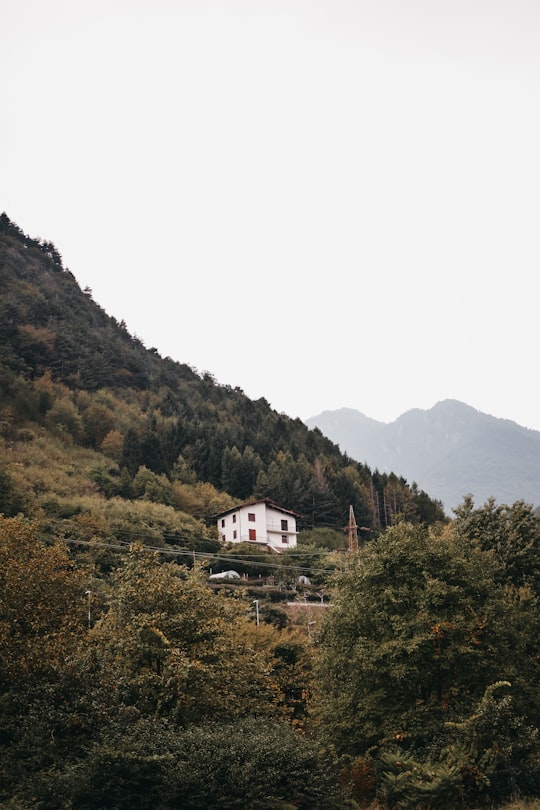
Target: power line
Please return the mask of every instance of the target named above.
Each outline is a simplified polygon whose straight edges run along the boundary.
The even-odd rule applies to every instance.
[[[136,536],[137,540],[142,540],[146,538],[156,539],[156,534],[160,534],[166,542],[172,541],[177,538],[185,540],[187,538],[178,538],[177,532],[171,531],[162,531],[158,530],[154,533],[137,531]],[[339,550],[321,549],[314,549],[311,551],[296,551],[296,549],[289,549],[297,556],[311,556],[318,555],[322,556],[334,553]],[[133,537],[134,531],[127,529],[115,529],[114,534],[118,536],[127,535]],[[253,552],[250,556],[255,557],[259,556],[264,557],[268,556],[263,552]],[[213,540],[213,538],[204,538],[208,540]],[[212,552],[206,552],[209,554]]]
[[[328,569],[321,569],[305,566],[299,566],[292,563],[288,564],[284,564],[277,561],[275,563],[262,561],[239,557],[231,557],[210,552],[200,552],[188,549],[165,549],[160,547],[145,545],[144,550],[150,551],[169,556],[186,556],[197,559],[208,561],[209,558],[225,562],[244,564],[253,564],[261,567],[308,572],[315,574],[328,574],[332,571]],[[76,545],[82,545],[103,548],[108,548],[121,551],[128,551],[133,544],[125,542],[113,543],[94,541],[77,540],[69,538],[62,538],[63,542]]]

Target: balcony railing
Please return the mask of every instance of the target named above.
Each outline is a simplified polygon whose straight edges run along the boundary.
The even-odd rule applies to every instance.
[[[295,534],[298,532],[292,528],[284,529],[281,527],[281,523],[277,522],[271,522],[267,524],[267,530],[270,531],[279,533],[284,534]]]

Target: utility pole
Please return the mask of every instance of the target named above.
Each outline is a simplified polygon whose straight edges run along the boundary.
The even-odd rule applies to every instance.
[[[357,534],[358,527],[356,523],[355,517],[352,505],[350,505],[349,516],[349,523],[347,527],[348,531],[348,551],[350,552],[358,550],[358,532]]]

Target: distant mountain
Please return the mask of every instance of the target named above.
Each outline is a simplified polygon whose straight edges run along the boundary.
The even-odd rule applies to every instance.
[[[465,495],[471,494],[479,506],[492,496],[499,503],[511,504],[520,499],[537,507],[540,503],[540,432],[525,428],[511,421],[492,417],[456,400],[443,400],[428,410],[412,409],[389,424],[374,420],[355,410],[346,408],[324,412],[305,421],[309,428],[318,428],[354,460],[360,461],[381,472],[392,470],[442,502],[448,514],[461,503]]]

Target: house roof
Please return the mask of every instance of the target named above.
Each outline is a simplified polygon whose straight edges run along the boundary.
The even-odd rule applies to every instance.
[[[243,503],[214,515],[214,519],[218,519],[241,509],[259,504],[266,504],[266,506],[282,513],[290,515],[296,518],[301,518],[301,515],[291,510],[281,507],[267,497],[262,499],[254,500]]]

